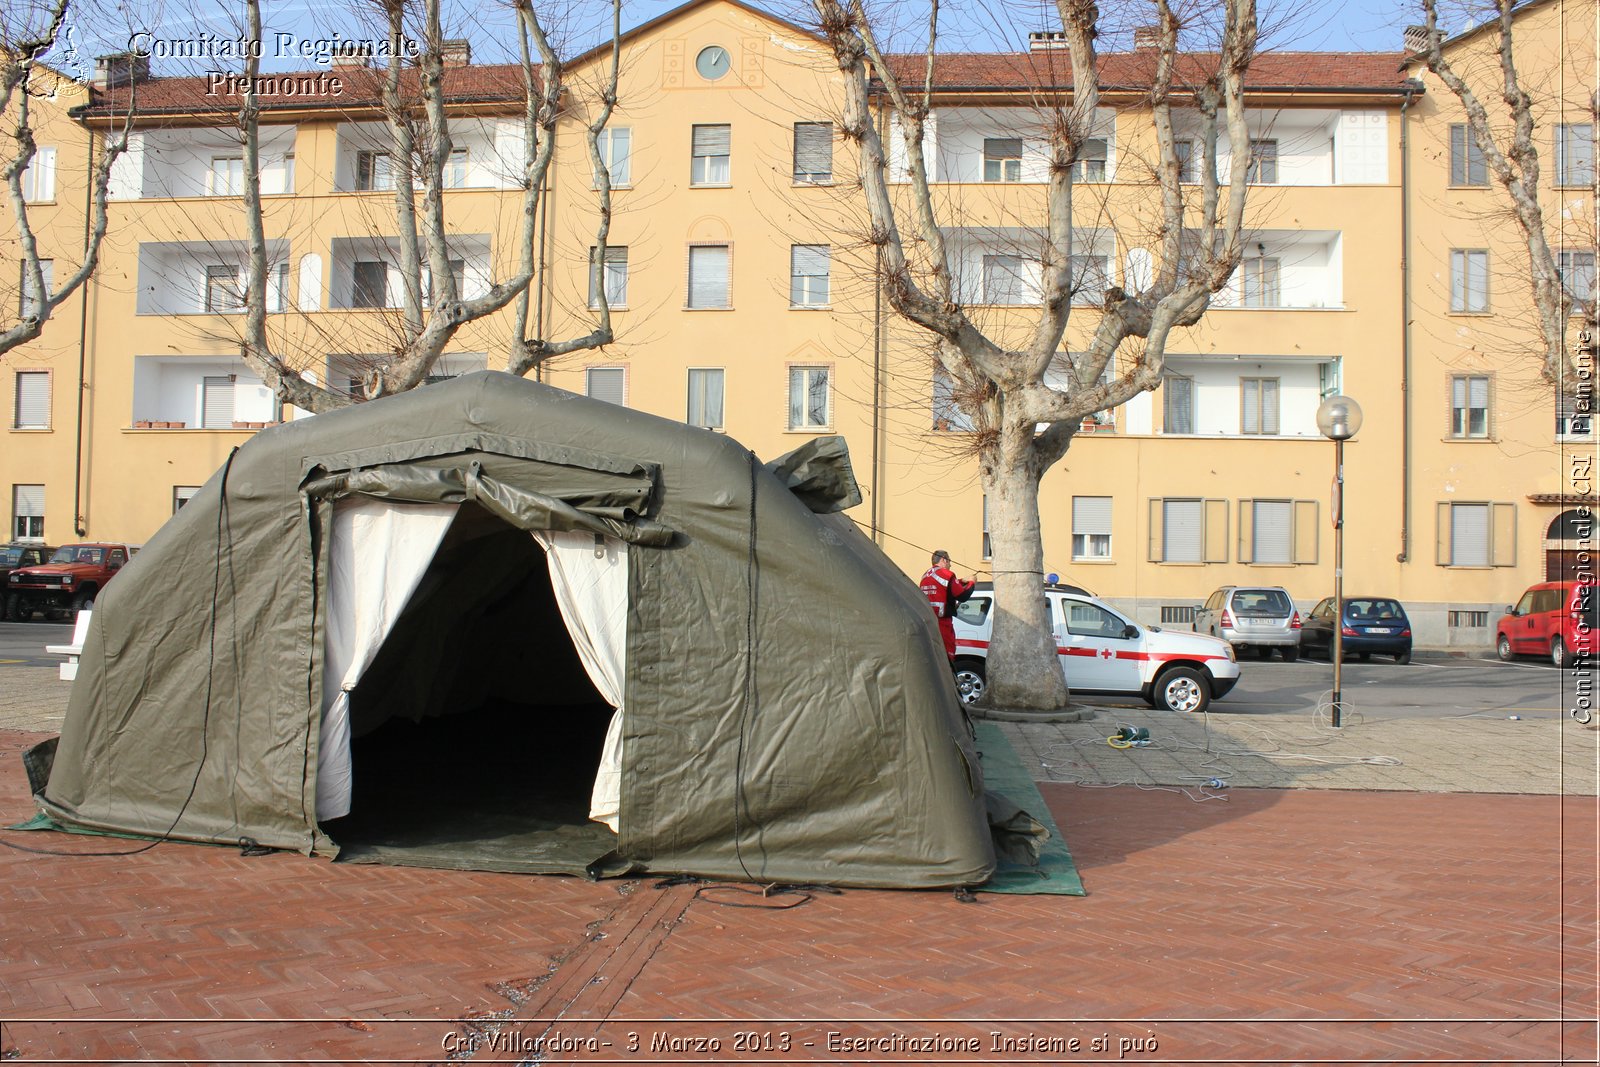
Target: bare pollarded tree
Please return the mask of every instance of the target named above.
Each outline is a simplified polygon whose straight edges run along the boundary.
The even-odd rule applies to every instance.
[[[1538,328],[1541,378],[1569,397],[1589,383],[1592,392],[1593,368],[1580,366],[1581,349],[1587,347],[1591,356],[1600,322],[1600,311],[1591,271],[1587,293],[1564,283],[1540,199],[1542,160],[1535,136],[1538,109],[1565,101],[1540,100],[1518,68],[1514,30],[1522,5],[1515,0],[1484,0],[1493,10],[1494,71],[1475,78],[1448,55],[1440,20],[1440,0],[1421,0],[1425,32],[1419,56],[1462,106],[1468,129],[1489,177],[1507,194],[1512,218],[1526,253],[1526,275]],[[1591,249],[1595,249],[1600,219],[1600,170],[1594,162],[1594,131],[1600,127],[1600,93],[1592,83],[1583,88],[1590,119],[1586,146],[1578,136],[1566,147],[1570,158],[1557,160],[1555,169],[1570,171],[1557,177],[1557,186],[1567,186],[1576,175],[1588,185],[1587,218],[1576,221]]]
[[[1102,14],[1093,0],[1056,0],[1070,61],[1071,85],[1039,87],[1029,105],[1046,114],[1048,172],[1037,207],[1043,230],[1039,242],[1040,306],[1023,345],[1007,348],[963,308],[947,228],[930,188],[924,136],[938,81],[938,0],[930,2],[925,55],[913,62],[885,55],[864,0],[813,0],[847,87],[844,135],[860,147],[861,177],[872,240],[881,257],[880,281],[896,313],[932,337],[938,363],[973,422],[980,480],[988,502],[997,615],[988,660],[987,703],[1041,711],[1062,707],[1069,696],[1054,650],[1041,585],[1043,557],[1038,498],[1041,477],[1068,452],[1082,419],[1158,387],[1171,331],[1196,323],[1240,263],[1249,156],[1243,83],[1258,44],[1255,0],[1216,0],[1220,26],[1216,53],[1200,56],[1178,52],[1180,19],[1168,0],[1152,0],[1158,26],[1147,104],[1157,155],[1150,269],[1107,289],[1088,343],[1061,380],[1044,380],[1059,358],[1079,278],[1074,273],[1074,169],[1101,102],[1096,45]],[[903,144],[910,203],[897,204],[874,106],[888,112]],[[1197,113],[1191,189],[1174,131],[1174,104]],[[1227,176],[1218,177],[1219,135],[1224,131],[1231,147]]]
[[[446,169],[452,153],[439,0],[376,0],[388,34],[387,62],[379,92],[387,137],[400,298],[390,338],[391,351],[361,367],[361,395],[307,379],[300,360],[276,350],[268,329],[268,291],[271,263],[260,190],[260,106],[255,93],[246,93],[238,116],[242,135],[248,258],[244,295],[243,357],[281,401],[314,412],[412,389],[430,376],[449,342],[464,326],[516,304],[511,336],[506,339],[506,370],[519,375],[556,356],[611,343],[613,334],[604,284],[595,288],[593,329],[569,340],[536,336],[540,323],[529,324],[529,293],[539,269],[536,223],[556,145],[556,125],[563,111],[564,69],[531,0],[513,0],[522,75],[523,156],[518,177],[523,205],[515,239],[518,260],[513,272],[469,298],[453,272],[446,200]],[[612,65],[585,133],[596,186],[595,263],[604,263],[611,216],[611,181],[597,143],[616,106],[620,40],[620,0],[612,0]],[[247,0],[246,39],[261,41],[260,0]],[[246,49],[245,78],[252,87],[259,77],[259,48]],[[421,25],[414,70],[407,40],[417,22]]]
[[[22,282],[18,322],[0,329],[0,356],[41,336],[51,315],[80,288],[94,272],[107,227],[107,194],[112,167],[125,145],[125,139],[116,139],[97,159],[90,178],[90,216],[82,259],[77,269],[63,279],[47,281],[29,211],[25,179],[38,154],[32,101],[35,93],[52,96],[50,83],[65,78],[45,64],[62,35],[69,9],[69,0],[55,0],[47,5],[18,5],[0,15],[0,121],[6,128],[0,175],[4,177],[20,255]],[[124,128],[131,119],[134,99],[130,94]]]

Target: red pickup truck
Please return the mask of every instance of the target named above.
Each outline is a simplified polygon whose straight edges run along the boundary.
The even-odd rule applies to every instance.
[[[35,612],[43,613],[48,618],[59,612],[90,610],[99,591],[126,565],[138,547],[119,543],[82,543],[63,546],[55,550],[46,563],[13,569],[6,579],[5,606],[7,619],[24,622]]]

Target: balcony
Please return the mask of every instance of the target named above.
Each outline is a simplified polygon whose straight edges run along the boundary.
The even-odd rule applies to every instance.
[[[272,393],[262,381],[248,370],[242,358],[223,356],[135,356],[134,361],[134,381],[131,423],[135,428],[182,429],[253,429],[278,420],[278,408]]]
[[[404,306],[405,279],[400,270],[399,242],[397,238],[371,237],[336,238],[332,243],[330,307],[340,310],[396,309]],[[490,237],[486,234],[452,235],[448,240],[448,256],[459,299],[472,299],[484,294],[490,286]],[[436,296],[424,253],[422,275],[422,302],[427,307],[443,294]]]
[[[946,230],[945,237],[954,272],[957,297],[964,305],[1039,307],[1041,300],[1045,235],[1042,230],[1026,228],[974,227]],[[1105,288],[1115,280],[1115,241],[1111,231],[1078,229],[1074,234],[1069,283],[1073,292],[1072,302],[1076,305],[1099,305],[1103,300]]]
[[[1317,309],[1338,309],[1343,308],[1342,233],[1337,231],[1276,231],[1252,231],[1241,236],[1245,255],[1226,288],[1216,294],[1211,307],[1218,309],[1300,310]]]
[[[144,315],[236,314],[243,311],[249,247],[242,241],[144,243],[139,246],[136,314]],[[266,246],[269,271],[267,290],[267,311],[285,311],[290,297],[287,241],[269,241]]]
[[[501,119],[458,119],[449,124],[453,150],[443,169],[445,189],[521,189],[524,171],[525,139],[521,120]],[[393,192],[396,176],[392,155],[394,147],[391,133],[386,123],[344,123],[338,128],[334,188],[340,192]],[[422,189],[421,160],[413,160],[414,187]]]
[[[930,180],[945,183],[1041,184],[1047,181],[1050,161],[1049,132],[1045,114],[1033,108],[941,108],[932,113],[925,127],[924,151],[930,165]],[[1074,179],[1080,182],[1114,182],[1116,158],[1115,112],[1100,108],[1075,164]],[[897,124],[891,132],[891,169],[903,174],[905,167],[904,142]]]
[[[1339,360],[1262,356],[1167,356],[1163,384],[1154,394],[1143,394],[1128,403],[1128,432],[1171,436],[1321,439],[1314,417],[1321,400],[1338,391],[1340,371]]]
[[[193,128],[130,133],[127,150],[113,163],[109,195],[112,200],[242,196],[244,188],[243,148],[239,133],[231,128]],[[295,164],[296,126],[262,127],[260,135],[261,185],[262,195],[290,195],[296,191]]]

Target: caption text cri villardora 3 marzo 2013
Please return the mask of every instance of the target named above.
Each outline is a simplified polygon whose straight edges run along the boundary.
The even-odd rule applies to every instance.
[[[1159,1042],[1153,1029],[1135,1035],[1108,1032],[1073,1034],[1049,1032],[989,1030],[985,1033],[953,1035],[929,1030],[890,1030],[874,1033],[848,1033],[820,1028],[812,1029],[736,1029],[716,1035],[682,1030],[629,1030],[612,1039],[597,1035],[567,1035],[554,1031],[543,1034],[509,1031],[491,1033],[451,1031],[441,1041],[444,1052],[491,1051],[525,1054],[556,1053],[669,1057],[741,1056],[791,1052],[840,1056],[923,1056],[931,1063],[950,1056],[992,1055],[1013,1056],[1020,1062],[1039,1057],[1086,1056],[1097,1060],[1137,1058],[1159,1052]]]

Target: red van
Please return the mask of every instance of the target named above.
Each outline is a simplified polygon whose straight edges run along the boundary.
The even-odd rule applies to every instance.
[[[1600,647],[1600,587],[1591,582],[1560,581],[1533,585],[1498,623],[1496,648],[1500,659],[1509,661],[1518,655],[1549,656],[1556,667],[1565,667],[1575,656],[1593,656]]]

